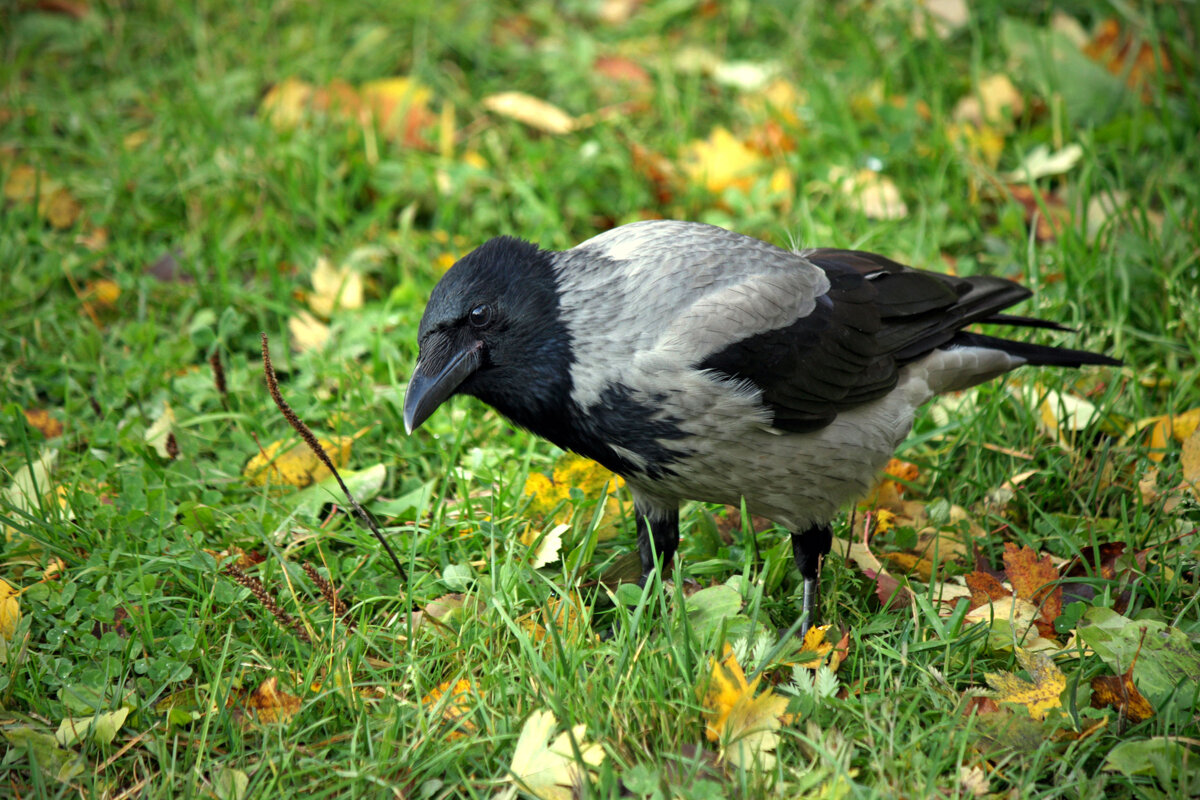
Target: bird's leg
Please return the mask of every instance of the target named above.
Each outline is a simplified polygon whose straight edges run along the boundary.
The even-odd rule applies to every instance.
[[[799,631],[802,638],[814,624],[818,601],[819,578],[823,557],[830,551],[832,544],[832,530],[829,524],[811,526],[802,532],[791,532],[794,559],[803,579],[803,588],[802,611],[803,621]]]
[[[637,538],[642,572],[638,582],[639,586],[644,587],[656,566],[656,558],[662,561],[664,574],[670,570],[679,542],[679,516],[678,509],[665,509],[658,507],[650,507],[635,503],[635,511],[637,522]]]

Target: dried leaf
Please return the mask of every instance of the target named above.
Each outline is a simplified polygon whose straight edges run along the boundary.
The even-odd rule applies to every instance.
[[[840,192],[854,203],[865,216],[871,219],[887,220],[902,219],[908,215],[908,209],[895,183],[888,177],[869,169],[863,169],[851,175],[843,175],[840,170],[835,170],[831,176]]]
[[[1094,37],[1083,48],[1084,54],[1105,66],[1110,73],[1118,77],[1123,76],[1129,88],[1142,90],[1144,99],[1149,99],[1157,76],[1160,72],[1171,73],[1172,64],[1164,47],[1155,45],[1143,39],[1137,32],[1124,31],[1118,19],[1108,18],[1101,22]]]
[[[1061,707],[1060,697],[1066,686],[1066,678],[1049,657],[1040,653],[1033,653],[1021,648],[1016,648],[1017,661],[1031,675],[1032,683],[1011,673],[985,673],[985,679],[994,688],[990,695],[999,702],[1015,703],[1024,706],[1033,718],[1039,720],[1045,719],[1047,712],[1052,709]]]
[[[299,711],[301,702],[299,697],[293,696],[279,690],[276,676],[265,679],[246,699],[245,705],[246,709],[255,712],[259,720],[265,723],[286,722]]]
[[[563,533],[570,529],[569,525],[564,523],[556,525],[548,531],[543,534],[530,527],[520,537],[522,543],[532,549],[531,558],[531,566],[536,570],[558,561],[563,544]]]
[[[575,725],[570,732],[560,733],[551,743],[550,738],[559,723],[550,711],[535,711],[525,721],[510,764],[511,781],[541,800],[573,800],[586,782],[590,782],[594,767],[602,763],[606,755],[601,745],[585,741],[586,725]],[[578,748],[582,763],[576,760],[572,739]]]
[[[1011,125],[1011,121],[1023,113],[1025,106],[1023,97],[1007,75],[999,73],[983,78],[976,87],[974,93],[961,98],[951,115],[955,121],[969,123],[978,128],[986,125],[1004,128]]]
[[[365,107],[373,118],[384,138],[408,147],[420,147],[425,144],[421,135],[424,130],[434,125],[436,117],[429,107],[432,91],[411,77],[397,76],[367,82],[361,86],[359,94]]]
[[[162,459],[173,460],[174,457],[171,453],[167,443],[172,435],[175,422],[175,415],[171,405],[164,400],[159,416],[146,430],[144,434],[144,440]]]
[[[1135,723],[1150,719],[1154,714],[1154,709],[1146,698],[1138,690],[1132,680],[1133,664],[1121,676],[1097,676],[1091,680],[1092,691],[1091,704],[1094,708],[1112,707]]]
[[[288,326],[291,347],[298,352],[304,352],[322,349],[328,341],[330,336],[330,327],[307,310],[301,309],[298,313],[288,319]]]
[[[476,725],[468,718],[474,708],[478,692],[467,679],[460,679],[454,682],[446,681],[440,684],[423,697],[421,701],[421,706],[439,708],[442,720],[449,724],[457,726],[457,730],[451,732],[451,738],[463,737],[476,731]]]
[[[319,258],[312,274],[311,279],[313,290],[308,296],[308,305],[315,314],[324,318],[329,318],[335,310],[353,310],[361,308],[364,298],[362,277],[357,271],[347,265],[335,268],[327,258]]]
[[[1047,145],[1039,145],[1027,154],[1017,168],[1000,176],[1004,181],[1012,183],[1033,183],[1041,178],[1063,174],[1071,170],[1083,156],[1083,147],[1074,143],[1052,153]]]
[[[50,439],[60,436],[63,432],[63,424],[49,413],[46,409],[24,409],[25,418],[28,424],[42,433],[45,438]]]
[[[0,637],[6,640],[11,640],[20,621],[21,613],[19,601],[20,592],[4,580],[0,578]]]
[[[522,92],[510,91],[487,96],[482,101],[485,108],[492,112],[515,120],[538,130],[555,135],[563,135],[574,131],[579,125],[576,119],[555,105]]]
[[[1062,588],[1059,582],[1059,573],[1048,554],[1038,560],[1037,553],[1027,546],[1018,549],[1010,542],[1005,544],[1004,560],[1006,567],[1006,574],[1018,597],[1029,601],[1039,608],[1039,630],[1046,636],[1053,635],[1053,622],[1062,612]]]
[[[918,38],[928,38],[930,30],[940,39],[946,39],[966,25],[970,18],[970,12],[967,0],[922,0],[912,5],[913,11],[911,29]]]
[[[304,442],[292,444],[290,440],[279,440],[264,447],[261,452],[250,459],[243,470],[243,475],[252,486],[270,484],[305,487],[325,479],[332,474]],[[343,467],[348,461],[355,436],[340,436],[332,440],[323,438],[318,440],[336,467]]]
[[[761,674],[749,684],[731,648],[727,646],[725,657],[720,661],[711,658],[711,672],[706,685],[697,691],[706,719],[706,737],[711,741],[722,743],[723,758],[742,767],[750,767],[756,760],[763,769],[770,769],[775,762],[774,750],[779,740],[778,730],[786,712],[787,698],[774,694],[769,688],[755,698],[754,693],[761,680]]]
[[[1184,441],[1180,461],[1182,472],[1182,487],[1200,499],[1200,430],[1196,430]]]
[[[689,181],[694,184],[702,185],[712,194],[719,194],[731,187],[745,192],[749,190],[765,162],[761,155],[735,137],[725,127],[715,127],[707,139],[693,141],[684,148],[681,154],[682,168]]]

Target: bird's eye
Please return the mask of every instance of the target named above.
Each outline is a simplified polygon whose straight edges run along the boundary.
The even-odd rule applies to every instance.
[[[468,318],[471,325],[476,328],[483,328],[490,324],[494,315],[491,306],[486,304],[476,305],[470,312]]]

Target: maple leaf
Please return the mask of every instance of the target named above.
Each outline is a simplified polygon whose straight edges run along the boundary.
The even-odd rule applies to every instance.
[[[524,790],[543,800],[573,800],[583,788],[583,784],[592,774],[592,768],[600,765],[606,755],[600,744],[585,742],[586,724],[573,726],[570,732],[562,732],[551,743],[550,738],[559,723],[550,711],[535,711],[526,719],[516,746],[510,768],[512,774],[510,779]],[[576,746],[581,760],[575,759]],[[510,797],[516,793],[514,787]]]
[[[749,684],[732,650],[727,644],[724,658],[719,661],[713,658],[709,680],[703,690],[697,689],[706,720],[706,737],[711,741],[722,743],[723,758],[739,766],[747,767],[756,761],[765,769],[770,769],[775,762],[774,750],[779,740],[778,730],[785,717],[788,700],[768,689],[755,698],[754,693],[762,678],[761,674]]]
[[[575,508],[572,497],[572,489],[578,490],[585,501],[603,499],[604,505],[602,520],[597,529],[597,540],[604,541],[614,538],[619,532],[619,522],[623,515],[622,499],[614,492],[624,485],[624,480],[590,459],[569,452],[555,463],[551,478],[540,472],[529,473],[522,495],[530,498],[529,511],[533,516],[542,518],[559,508],[552,520],[563,526],[571,522]],[[520,540],[531,547],[541,534],[528,528]],[[553,562],[553,558],[538,566]]]
[[[1062,590],[1059,573],[1048,554],[1039,560],[1035,551],[1025,545],[1019,550],[1011,543],[1006,543],[1004,558],[1006,573],[1017,597],[1030,601],[1040,610],[1036,623],[1043,636],[1054,636],[1053,622],[1062,612]]]
[[[1062,706],[1060,697],[1066,686],[1066,677],[1047,655],[1016,648],[1017,661],[1032,677],[1032,682],[1007,672],[997,673],[985,673],[985,678],[994,690],[988,694],[997,701],[1019,704],[1026,707],[1032,718],[1040,720],[1045,719],[1048,710]]]

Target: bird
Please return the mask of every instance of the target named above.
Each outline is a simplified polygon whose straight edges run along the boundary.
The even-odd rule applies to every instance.
[[[966,389],[1022,366],[1118,366],[1123,362],[1103,354],[1000,338],[965,330],[975,322],[1070,331],[1054,321],[1001,313],[1033,293],[1014,281],[990,275],[954,276],[913,268],[870,252],[834,248],[787,249],[713,225],[679,220],[649,220],[618,226],[560,252],[509,235],[492,238],[455,262],[432,289],[418,328],[418,356],[404,397],[403,420],[410,435],[453,395],[474,396],[523,429],[593,460],[623,477],[632,494],[643,587],[657,569],[671,567],[678,547],[680,506],[689,499],[745,507],[789,530],[795,563],[802,579],[800,635],[816,623],[820,568],[832,545],[832,521],[842,507],[865,494],[911,429],[918,409],[937,394]]]

